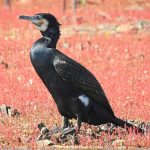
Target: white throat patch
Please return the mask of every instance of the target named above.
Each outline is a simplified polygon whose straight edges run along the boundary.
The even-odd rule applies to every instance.
[[[38,26],[35,27],[41,31],[43,31],[43,32],[47,30],[49,24],[48,20],[44,19],[40,20],[40,22],[34,22],[40,25]]]
[[[89,98],[85,95],[81,95],[78,97],[84,105],[85,106],[87,107],[89,104]]]

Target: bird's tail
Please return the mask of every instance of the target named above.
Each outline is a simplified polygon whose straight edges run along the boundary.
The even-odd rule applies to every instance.
[[[112,123],[116,125],[116,126],[120,126],[124,128],[125,127],[127,127],[127,131],[131,131],[129,130],[135,131],[136,135],[137,133],[141,133],[144,134],[145,131],[144,130],[133,125],[120,119],[116,117],[114,119],[113,117]]]

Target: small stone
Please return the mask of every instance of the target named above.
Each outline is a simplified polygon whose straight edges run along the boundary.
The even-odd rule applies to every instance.
[[[46,139],[45,140],[37,141],[36,143],[38,147],[43,147],[53,145],[55,144],[50,140]]]
[[[103,131],[108,131],[109,128],[107,124],[103,124],[105,125],[100,125],[100,129]]]
[[[94,49],[97,49],[98,51],[99,47],[96,43],[96,45],[94,45]]]
[[[20,142],[22,142],[22,144],[25,144],[31,141],[32,139],[32,138],[25,135],[24,135],[20,138]],[[18,140],[19,142],[19,139]]]
[[[145,91],[142,91],[142,96],[145,96]]]
[[[40,131],[40,133],[37,138],[37,141],[45,140],[50,138],[49,130],[48,129],[45,125],[44,123],[40,123],[39,122],[38,127]]]
[[[75,132],[75,128],[73,127],[69,127],[67,128],[66,128],[60,131],[61,134],[64,135],[70,134]]]
[[[86,132],[86,134],[91,135],[92,135],[92,129],[90,128],[88,128]]]
[[[41,134],[45,134],[49,132],[49,131],[46,127],[42,127],[41,132]]]
[[[7,105],[3,104],[0,106],[0,112],[3,114],[11,116],[9,115],[11,115],[10,110],[11,109],[10,106],[5,106]]]
[[[20,76],[17,78],[19,82],[21,80],[21,76]]]
[[[11,108],[11,107],[4,104],[3,103],[0,107],[0,112],[3,114],[14,117],[17,116],[17,117],[21,115],[20,114],[18,110],[14,108]]]
[[[60,142],[59,138],[60,140],[59,136],[53,135],[49,138],[53,141],[53,143],[57,144],[55,143],[60,143]]]
[[[129,95],[128,97],[127,95],[126,99],[130,99]]]
[[[45,128],[45,124],[41,122],[41,123],[38,124],[38,127],[41,132],[41,130],[44,126]]]
[[[63,42],[63,47],[67,49],[69,48],[69,45],[66,41],[64,44]]]
[[[16,117],[14,116],[19,117],[20,116],[20,112],[16,109],[15,108],[11,108],[10,110],[11,112],[10,113],[12,117]]]
[[[141,11],[145,8],[138,4],[133,4],[128,6],[124,9],[129,10],[133,10],[131,11],[136,10]]]
[[[112,19],[110,15],[105,12],[100,11],[98,14],[98,15],[104,19],[112,20],[110,19]]]
[[[30,79],[29,81],[29,85],[32,85],[33,81],[33,79]]]
[[[128,23],[126,24],[124,24],[117,26],[116,31],[119,32],[125,32],[130,31],[133,27],[134,26]]]
[[[121,140],[116,140],[112,142],[112,145],[119,147],[124,146],[124,142],[126,141],[119,139]]]

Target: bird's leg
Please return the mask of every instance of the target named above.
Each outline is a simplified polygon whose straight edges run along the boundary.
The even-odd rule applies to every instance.
[[[79,133],[82,121],[82,117],[81,114],[77,114],[77,130]]]
[[[69,125],[69,121],[68,117],[63,116],[62,123],[62,128],[64,129],[68,127]]]

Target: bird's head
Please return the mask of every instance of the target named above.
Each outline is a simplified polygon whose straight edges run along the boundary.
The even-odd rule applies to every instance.
[[[19,19],[22,19],[32,22],[37,28],[38,29],[40,30],[42,34],[49,34],[49,32],[53,33],[54,31],[54,33],[58,32],[60,36],[60,33],[59,28],[60,24],[57,20],[56,17],[49,13],[37,13],[39,14],[35,14],[34,16],[27,16],[23,15],[19,16]]]

